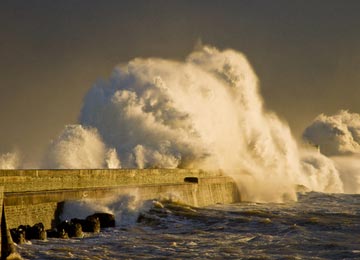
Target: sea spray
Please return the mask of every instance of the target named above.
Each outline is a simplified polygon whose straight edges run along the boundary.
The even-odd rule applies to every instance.
[[[339,172],[341,180],[343,184],[345,193],[360,193],[360,176],[359,172],[360,168],[360,114],[352,113],[342,110],[334,115],[329,115],[322,114],[316,117],[310,125],[304,130],[303,137],[307,143],[308,142],[317,147],[322,154],[329,156],[334,163]]]
[[[329,158],[323,155],[317,151],[313,149],[306,148],[302,148],[301,153],[301,163],[303,175],[302,184],[306,186],[310,190],[320,192],[335,193],[339,193],[344,191],[344,185],[338,170],[333,161]]]
[[[356,155],[339,156],[331,157],[331,158],[335,163],[336,167],[338,168],[340,173],[340,177],[344,186],[344,192],[350,194],[360,194],[360,155],[358,154]]]
[[[313,150],[299,148],[287,124],[281,121],[275,114],[264,109],[257,77],[245,56],[231,49],[222,51],[210,46],[200,46],[183,61],[175,61],[156,58],[141,59],[137,58],[115,68],[109,80],[100,80],[90,89],[85,97],[78,124],[66,126],[62,133],[50,144],[42,168],[201,168],[207,170],[220,169],[233,177],[239,185],[242,199],[252,201],[275,201],[296,200],[297,185],[305,186],[310,190],[325,192],[343,192],[343,181],[334,165],[333,161]],[[357,135],[357,127],[349,129],[354,139]]]
[[[155,58],[143,59],[138,58],[117,67],[108,81],[98,81],[86,95],[80,118],[80,124],[97,129],[106,145],[116,148],[124,168],[147,168],[151,167],[172,168],[187,168],[222,169],[234,177],[241,186],[242,198],[246,200],[265,201],[281,201],[289,199],[296,199],[296,184],[306,185],[311,189],[332,192],[342,192],[342,185],[340,179],[336,178],[337,173],[331,161],[310,153],[303,156],[291,134],[289,127],[273,113],[265,111],[259,90],[257,77],[244,55],[233,50],[220,51],[213,47],[202,46],[189,55],[184,62],[174,61]],[[321,183],[324,178],[327,182]]]
[[[68,125],[58,137],[50,145],[44,163],[44,168],[76,169],[87,168],[116,168],[120,167],[120,163],[117,157],[116,150],[114,149],[108,149],[101,139],[96,129],[79,125]]]
[[[20,157],[18,152],[14,151],[15,152],[10,152],[3,154],[0,155],[0,169],[16,169],[20,167]]]
[[[330,156],[356,154],[360,154],[360,114],[352,113],[342,110],[335,114],[336,115],[329,116],[322,114],[316,117],[312,123],[305,130],[302,137],[308,142],[318,146],[322,154]]]
[[[131,194],[114,194],[113,196],[105,198],[100,200],[92,199],[84,199],[80,201],[69,201],[65,202],[62,213],[60,217],[61,220],[70,220],[74,218],[84,218],[95,213],[101,212],[113,214],[115,216],[116,226],[127,226],[135,224],[139,215],[142,211],[146,211],[150,209],[153,205],[153,201],[145,201],[140,199],[136,190]]]

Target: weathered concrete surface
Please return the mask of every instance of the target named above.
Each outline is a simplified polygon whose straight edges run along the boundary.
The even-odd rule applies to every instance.
[[[95,170],[87,169],[81,170],[0,170],[0,185],[5,185],[5,192],[21,192],[28,191],[49,190],[98,187],[109,187],[121,185],[157,184],[172,183],[182,183],[187,176],[203,177],[214,176],[219,176],[221,172],[207,172],[199,170],[171,169],[142,169],[144,170],[133,169]]]
[[[207,172],[199,170],[161,169],[153,169],[139,170],[134,169],[130,170],[0,170],[0,185],[4,185],[4,199],[8,224],[10,228],[23,224],[33,225],[42,221],[47,229],[55,225],[61,212],[63,203],[67,201],[86,199],[100,199],[115,198],[123,196],[133,196],[140,200],[157,199],[169,199],[195,206],[204,206],[219,203],[233,203],[240,200],[239,193],[234,181],[220,172]]]

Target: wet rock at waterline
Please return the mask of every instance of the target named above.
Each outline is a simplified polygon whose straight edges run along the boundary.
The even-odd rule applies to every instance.
[[[96,213],[92,215],[87,217],[88,218],[98,218],[100,222],[100,227],[102,228],[115,227],[115,216],[113,214],[107,213]]]
[[[17,227],[19,228],[14,228],[10,230],[11,235],[13,242],[15,242],[17,244],[24,244],[26,241],[26,233],[25,229],[22,228],[22,226]]]
[[[73,221],[64,221],[58,225],[57,228],[57,233],[58,234],[54,233],[55,237],[64,238],[70,238],[72,237],[81,238],[84,236],[82,228],[82,225],[78,223],[74,223]]]
[[[33,226],[27,225],[21,225],[17,228],[10,229],[10,233],[12,238],[14,242],[18,244],[22,244],[26,242],[28,240],[36,239],[41,240],[46,240],[47,238],[47,233],[45,230],[43,223],[38,223]]]
[[[17,228],[14,228],[10,230],[11,235],[13,240],[16,244],[21,244],[26,243],[27,240],[37,239],[40,240],[46,240],[47,237],[52,238],[61,238],[66,239],[75,237],[76,238],[84,238],[84,232],[99,233],[101,228],[115,227],[115,217],[113,214],[105,213],[96,213],[89,216],[84,219],[79,219],[75,218],[70,220],[71,221],[66,220],[60,223],[55,229],[45,230],[43,223],[38,223],[33,226],[25,225],[21,225]]]
[[[89,216],[85,219],[79,219],[75,218],[70,221],[76,224],[80,224],[82,226],[82,230],[85,232],[99,233],[100,231],[100,221],[98,217],[93,216]]]

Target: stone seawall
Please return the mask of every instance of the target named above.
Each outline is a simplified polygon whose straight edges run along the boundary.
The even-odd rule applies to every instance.
[[[4,186],[4,196],[5,212],[9,229],[22,224],[32,225],[42,221],[47,229],[57,224],[64,202],[84,199],[95,200],[99,203],[103,200],[120,198],[124,196],[134,197],[139,200],[158,199],[170,199],[194,206],[205,206],[220,203],[233,203],[240,200],[239,192],[233,180],[219,172],[207,172],[199,170],[167,169],[148,169],[142,170],[133,169],[129,170],[0,170],[0,186]]]
[[[121,185],[157,184],[170,183],[182,183],[185,177],[191,176],[198,177],[221,176],[221,172],[207,172],[200,170],[170,169],[145,169],[141,170],[135,169],[115,169],[111,170],[97,169],[84,169],[80,170],[0,170],[0,185],[5,186],[5,192],[13,192],[36,191],[48,190],[67,189],[89,188],[98,187],[109,187]]]

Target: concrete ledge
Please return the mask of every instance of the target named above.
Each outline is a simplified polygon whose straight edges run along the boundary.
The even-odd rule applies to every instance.
[[[84,170],[0,170],[0,184],[5,187],[5,192],[13,192],[36,191],[45,190],[68,189],[106,187],[125,185],[154,184],[173,183],[183,183],[185,177],[198,177],[221,176],[222,172],[207,172],[200,170],[170,169],[146,169],[142,170],[134,169],[101,170],[93,169],[88,169]]]

